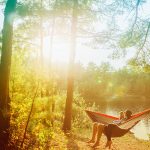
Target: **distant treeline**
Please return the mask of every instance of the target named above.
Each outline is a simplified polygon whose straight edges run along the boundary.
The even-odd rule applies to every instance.
[[[104,63],[99,66],[96,65],[92,63],[88,63],[87,67],[82,67],[84,66],[80,64],[76,64],[75,68],[75,91],[76,91],[88,102],[92,102],[100,103],[106,101],[104,100],[110,101],[114,99],[117,101],[120,100],[125,99],[131,102],[131,101],[140,100],[144,101],[148,99],[150,96],[150,73],[144,72],[142,71],[129,66],[127,66],[118,70],[113,70],[109,63]],[[65,84],[66,82],[66,71],[67,69],[58,65],[55,69],[57,69],[55,71],[57,78],[56,82],[59,90],[65,90],[66,86]]]

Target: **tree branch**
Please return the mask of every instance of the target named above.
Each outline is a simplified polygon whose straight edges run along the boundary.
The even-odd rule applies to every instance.
[[[139,49],[137,53],[136,59],[137,59],[139,54],[141,51],[141,49],[142,51],[144,47],[146,42],[147,42],[147,39],[150,27],[150,23],[149,21],[147,29],[143,43]]]
[[[137,21],[138,15],[138,10],[140,2],[140,0],[137,0],[135,12],[135,19],[132,26],[131,31],[131,37],[132,35],[132,34],[134,30],[135,25]]]

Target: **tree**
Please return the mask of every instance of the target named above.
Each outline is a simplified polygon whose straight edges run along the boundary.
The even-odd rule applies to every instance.
[[[72,2],[74,2],[72,17],[71,33],[70,48],[70,55],[69,68],[68,73],[67,90],[67,94],[65,110],[65,116],[64,120],[63,129],[64,131],[71,130],[71,126],[72,110],[73,93],[74,79],[74,63],[75,57],[76,41],[77,25],[77,17],[78,19],[77,15],[78,1],[79,0],[75,0]]]
[[[10,71],[11,61],[12,47],[13,29],[13,23],[14,15],[16,7],[17,0],[8,0],[6,4],[5,10],[4,13],[4,20],[2,38],[2,51],[1,55],[0,72],[0,123],[1,121],[0,128],[0,138],[1,144],[0,142],[0,147],[4,147],[7,143],[8,145],[9,131],[8,131],[10,124],[10,107],[9,88],[9,81]]]

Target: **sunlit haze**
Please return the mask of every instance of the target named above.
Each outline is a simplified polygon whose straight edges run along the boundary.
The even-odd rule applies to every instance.
[[[76,62],[79,63],[80,63],[86,66],[88,63],[92,62],[98,65],[99,65],[103,62],[108,62],[116,69],[117,69],[124,66],[125,65],[127,60],[132,57],[134,56],[134,51],[132,50],[129,51],[131,52],[124,57],[119,59],[111,59],[110,56],[112,54],[112,50],[110,49],[101,49],[103,48],[96,49],[92,49],[92,48],[87,46],[84,44],[78,42],[77,46],[76,55]],[[52,56],[53,56],[52,59],[53,62],[62,62],[67,63],[69,60],[69,48],[70,44],[69,43],[69,39],[62,39],[58,37],[57,36],[54,40],[53,47],[54,50]],[[49,60],[50,52],[50,45],[49,43],[50,37],[46,37],[45,36],[44,41],[43,51],[45,59],[47,61]]]
[[[133,50],[128,53],[125,57],[118,59],[114,59],[113,61],[110,57],[112,53],[113,49],[108,49],[104,47],[102,48],[94,49],[90,46],[86,45],[85,42],[84,43],[82,39],[78,42],[77,41],[76,56],[76,62],[78,62],[86,66],[88,63],[92,62],[98,65],[99,65],[103,62],[108,62],[116,69],[123,67],[126,63],[129,58],[133,57],[134,53],[134,51]],[[69,58],[69,48],[70,46],[69,39],[65,39],[62,37],[57,37],[57,35],[54,39],[53,45],[52,60],[54,62],[68,62]],[[43,50],[45,61],[47,61],[49,60],[50,52],[50,37],[46,36],[45,38],[44,36],[43,49]],[[95,26],[97,29],[98,32],[100,28],[101,30],[106,29],[106,27],[105,23],[101,24],[102,23],[98,22],[97,23]],[[0,19],[1,17],[0,26],[0,30],[2,29],[3,21],[3,16],[2,7],[0,7]],[[119,20],[123,25],[122,19],[121,17]]]
[[[111,59],[111,57],[112,51],[115,49],[108,49],[103,46],[103,48],[93,49],[92,47],[85,44],[83,44],[82,38],[78,43],[77,41],[76,58],[76,62],[79,62],[86,66],[89,62],[92,62],[98,65],[99,65],[103,62],[109,62],[113,68],[114,67],[116,69],[120,68],[126,65],[127,61],[135,55],[135,49],[133,48],[128,51],[127,55],[118,59]],[[52,57],[52,61],[55,62],[68,62],[69,58],[69,48],[70,46],[69,39],[65,39],[62,37],[55,37],[54,39]],[[120,28],[122,30],[127,28],[128,24],[128,20],[129,14],[125,14],[122,16],[123,15],[118,15],[117,20],[117,24]],[[43,50],[45,61],[49,60],[50,52],[50,37],[44,37],[44,41]],[[139,10],[143,17],[147,18],[150,6],[150,1],[147,2],[147,3],[143,5],[143,7]],[[95,26],[96,30],[99,31],[105,30],[107,27],[104,21],[102,24],[101,22],[97,22]],[[0,6],[0,30],[2,29],[3,21],[3,15],[2,6]]]

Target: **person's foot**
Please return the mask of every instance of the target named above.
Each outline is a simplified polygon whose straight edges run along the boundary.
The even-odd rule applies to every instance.
[[[96,142],[92,139],[86,142],[87,143],[92,143]]]
[[[99,146],[99,142],[95,142],[92,146],[92,148],[94,148],[98,146]]]
[[[108,147],[109,147],[110,150],[112,143],[112,141],[107,141],[107,144],[106,142],[105,148]]]

